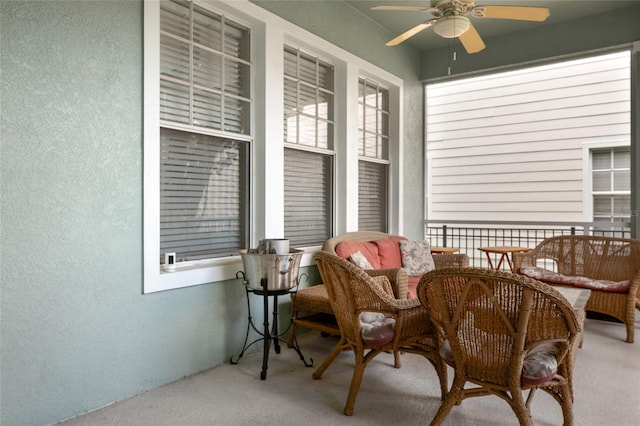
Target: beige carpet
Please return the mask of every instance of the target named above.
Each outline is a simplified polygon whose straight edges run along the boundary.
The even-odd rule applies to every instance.
[[[342,353],[319,381],[311,378],[312,368],[306,368],[293,350],[283,345],[281,354],[270,353],[267,380],[260,380],[262,353],[246,354],[237,365],[226,364],[62,423],[66,426],[93,425],[399,425],[424,425],[430,422],[439,405],[438,381],[434,370],[424,358],[409,353],[402,356],[402,369],[393,369],[391,354],[382,354],[368,366],[356,404],[354,417],[346,417],[342,413],[351,377],[353,357],[349,352]],[[574,377],[575,391],[575,426],[634,426],[640,424],[640,323],[636,324],[636,344],[623,342],[624,327],[620,324],[587,319],[584,345],[578,355]],[[491,396],[467,400],[455,407],[444,425],[517,425],[517,420],[506,403],[497,397]],[[562,425],[560,406],[546,393],[538,392],[532,406],[535,425]],[[328,353],[336,339],[322,337],[313,331],[302,335],[299,340],[305,357],[313,358],[317,366]]]

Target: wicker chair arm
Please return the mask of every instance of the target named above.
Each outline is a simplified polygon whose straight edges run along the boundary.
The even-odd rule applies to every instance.
[[[434,254],[432,255],[436,269],[455,268],[465,268],[469,266],[469,257],[465,254]]]
[[[518,271],[522,267],[531,267],[536,266],[536,261],[537,257],[535,251],[532,251],[524,253],[513,253],[512,255],[513,257],[514,271]]]
[[[630,295],[635,297],[635,303],[638,307],[639,311],[640,309],[640,270],[631,281],[631,285],[629,289],[629,293]]]
[[[397,317],[398,311],[415,308],[421,306],[419,300],[415,299],[398,299],[384,292],[381,287],[373,285],[369,285],[364,282],[359,281],[352,284],[359,286],[354,290],[355,300],[355,308],[358,312],[367,311],[383,312]]]
[[[394,268],[392,269],[364,270],[367,274],[373,277],[382,276],[386,276],[390,282],[396,299],[407,299],[408,289],[408,276],[406,270],[402,268]]]

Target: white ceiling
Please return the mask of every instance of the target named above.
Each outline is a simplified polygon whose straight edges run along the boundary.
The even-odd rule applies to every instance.
[[[505,35],[512,32],[526,30],[605,12],[633,5],[640,4],[640,0],[630,1],[606,0],[564,0],[560,1],[520,0],[476,0],[476,4],[481,6],[490,5],[536,6],[550,8],[550,17],[544,23],[469,17],[483,39]],[[390,39],[423,22],[433,18],[429,12],[386,11],[371,10],[372,7],[384,5],[430,6],[430,0],[392,0],[374,1],[360,0],[346,0],[345,2],[367,16],[389,32]],[[449,40],[439,37],[434,33],[432,28],[428,28],[405,42],[418,49],[423,50],[442,48],[449,46]]]

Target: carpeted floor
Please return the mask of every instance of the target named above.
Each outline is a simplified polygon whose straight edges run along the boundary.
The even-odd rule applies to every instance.
[[[266,381],[260,380],[262,353],[255,353],[244,356],[237,365],[226,364],[61,423],[65,426],[102,425],[342,425],[424,425],[430,422],[440,403],[438,383],[436,373],[426,359],[412,354],[403,354],[401,369],[393,369],[391,354],[382,354],[368,366],[356,404],[354,417],[347,417],[342,414],[352,373],[353,357],[349,351],[341,354],[319,381],[311,378],[312,368],[305,367],[294,350],[287,348],[285,343],[280,354],[271,351]],[[577,357],[574,379],[575,397],[574,408],[575,426],[634,426],[640,424],[640,322],[636,322],[636,344],[623,342],[624,327],[620,324],[597,320],[587,320],[585,326],[585,342]],[[517,420],[506,403],[497,397],[490,396],[468,400],[453,408],[444,425],[517,425]],[[535,425],[562,425],[560,406],[546,393],[538,392],[531,407]],[[319,336],[316,332],[308,332],[299,338],[304,356],[313,358],[317,367],[336,342],[335,338]]]

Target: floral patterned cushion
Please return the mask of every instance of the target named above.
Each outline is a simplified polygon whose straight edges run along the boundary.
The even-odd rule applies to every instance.
[[[407,271],[408,275],[421,275],[435,269],[435,266],[433,258],[431,254],[429,243],[426,241],[416,241],[404,240],[399,242],[400,250],[402,258],[402,265]]]
[[[552,379],[557,372],[558,366],[556,355],[560,348],[560,344],[553,342],[545,342],[531,349],[525,356],[523,363],[521,379],[522,385],[529,386],[535,386],[546,382]]]
[[[525,386],[535,386],[546,382],[552,379],[557,372],[558,366],[556,355],[560,348],[559,344],[555,342],[545,342],[531,349],[524,357],[521,378],[521,384]],[[439,353],[445,363],[455,369],[455,364],[449,343],[446,339],[439,348]]]
[[[628,293],[631,284],[631,280],[626,280],[617,282],[606,280],[596,280],[580,276],[566,276],[543,268],[535,267],[521,267],[518,273],[546,283],[572,286],[607,292],[618,293]]]
[[[349,258],[350,261],[355,265],[363,269],[373,269],[372,265],[369,262],[365,256],[359,251],[352,253]]]
[[[385,314],[378,312],[362,312],[359,316],[361,335],[363,342],[370,347],[382,346],[392,341],[394,337],[394,330],[395,318],[387,317]]]

